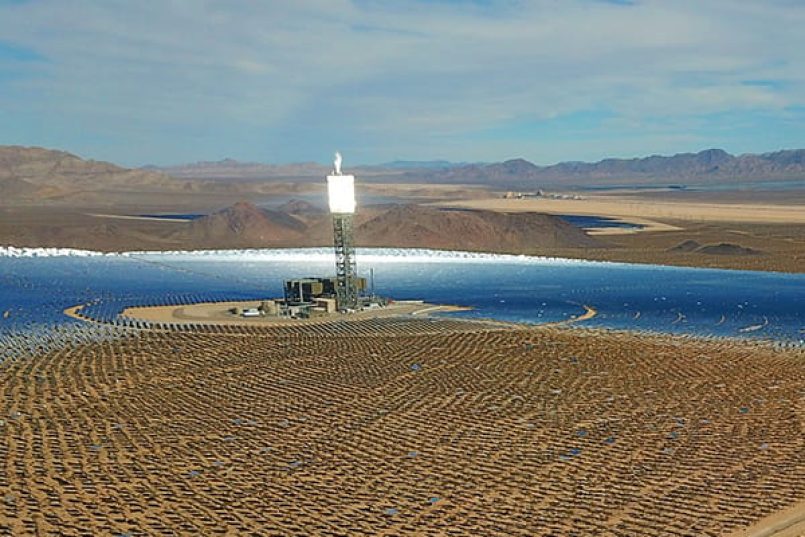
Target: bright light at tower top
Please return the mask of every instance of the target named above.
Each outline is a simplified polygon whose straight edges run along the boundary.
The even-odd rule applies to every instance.
[[[356,205],[354,190],[354,176],[350,175],[332,175],[327,177],[328,194],[329,206],[331,213],[337,213],[341,214],[348,213],[354,213]]]
[[[333,174],[327,177],[328,194],[329,206],[331,213],[342,214],[350,214],[355,212],[354,176],[350,175],[342,175],[341,168],[342,158],[340,153],[336,152],[335,157]]]

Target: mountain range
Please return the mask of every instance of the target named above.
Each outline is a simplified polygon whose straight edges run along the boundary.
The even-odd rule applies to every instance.
[[[805,180],[805,149],[785,150],[769,153],[734,156],[720,149],[709,149],[696,153],[683,153],[670,156],[655,155],[643,158],[623,159],[610,158],[593,163],[577,162],[567,162],[541,167],[523,159],[514,159],[499,163],[459,166],[425,174],[430,182],[480,184],[510,187],[532,187],[542,185],[569,185],[654,183],[667,184],[671,182],[699,184],[708,183],[779,180]],[[408,174],[410,179],[422,176],[421,172],[412,171]]]
[[[87,160],[63,151],[17,146],[0,146],[0,204],[110,205],[126,202],[134,206],[147,196],[171,195],[175,200],[189,195],[208,196],[221,195],[233,200],[253,196],[270,196],[276,193],[301,192],[320,182],[331,168],[317,163],[283,164],[240,163],[231,159],[162,168],[151,167],[129,169],[106,162]],[[346,169],[368,184],[409,183],[478,185],[500,190],[534,190],[546,187],[561,188],[614,185],[725,184],[787,180],[805,182],[805,149],[786,150],[769,153],[733,156],[720,149],[709,149],[702,152],[629,159],[607,159],[594,163],[566,162],[548,166],[538,166],[524,159],[513,159],[498,163],[453,164],[445,161],[412,162],[406,161]]]
[[[721,149],[709,149],[696,153],[682,153],[669,156],[654,155],[642,158],[622,159],[610,158],[595,162],[563,162],[548,166],[538,166],[521,157],[497,163],[453,163],[446,161],[398,161],[372,166],[354,167],[350,172],[379,181],[461,184],[480,184],[504,188],[533,188],[548,185],[585,186],[593,184],[682,183],[694,184],[748,181],[791,180],[805,179],[805,149],[788,150],[759,154],[732,155]],[[330,172],[330,167],[314,163],[289,164],[285,165],[250,163],[241,163],[231,159],[215,162],[203,162],[155,169],[176,177],[191,178],[239,178],[243,179],[296,178],[319,178]]]
[[[307,186],[301,183],[280,185],[274,181],[223,181],[202,177],[186,178],[169,175],[153,167],[130,169],[107,162],[83,159],[71,153],[37,147],[0,146],[0,206],[37,205],[41,204],[67,206],[153,205],[155,198],[171,205],[178,203],[191,196],[206,197],[223,196],[236,199],[254,195],[270,196],[280,190],[284,193],[304,191]]]
[[[9,146],[0,146],[0,201],[56,199],[67,197],[90,199],[102,190],[135,191],[145,189],[158,189],[173,188],[175,181],[164,173],[140,169],[127,169],[110,163],[83,159],[67,152],[33,147]]]

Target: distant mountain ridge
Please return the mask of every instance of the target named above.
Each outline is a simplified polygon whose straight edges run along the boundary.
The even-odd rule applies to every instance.
[[[805,180],[805,149],[796,149],[757,154],[732,155],[721,149],[707,149],[696,153],[681,153],[669,156],[656,155],[634,158],[609,158],[596,162],[562,162],[547,166],[538,166],[523,158],[516,158],[497,163],[456,163],[444,160],[424,161],[396,161],[370,166],[358,166],[347,170],[356,174],[382,181],[464,184],[481,184],[503,188],[537,188],[543,185],[627,184],[643,183],[714,183],[732,181]],[[204,162],[160,168],[152,168],[176,177],[189,178],[319,178],[331,171],[329,167],[315,163],[273,164],[243,163],[230,159],[214,162]]]
[[[128,202],[150,196],[172,195],[176,197],[197,194],[209,196],[218,194],[243,196],[265,194],[273,191],[278,183],[270,181],[251,182],[246,180],[236,181],[221,181],[214,178],[183,178],[167,174],[154,167],[130,169],[107,162],[84,159],[68,152],[37,147],[11,146],[0,146],[0,205],[26,205],[49,204],[90,206],[109,205],[122,201]],[[305,187],[301,182],[295,182],[290,189]]]
[[[162,167],[148,166],[148,169],[157,170],[172,176],[180,178],[229,179],[252,179],[282,177],[321,177],[330,172],[330,168],[314,162],[283,164],[271,164],[251,162],[242,162],[229,158],[216,161],[201,161],[193,163]]]
[[[0,146],[0,192],[5,196],[23,199],[55,199],[92,191],[100,187],[126,191],[148,188],[163,188],[171,186],[175,183],[174,179],[158,171],[124,168],[107,162],[86,160],[67,152],[34,147],[12,146]]]
[[[476,183],[512,187],[539,186],[545,184],[557,184],[614,183],[631,184],[638,182],[693,182],[756,181],[790,179],[805,179],[805,149],[785,150],[769,153],[734,156],[721,149],[709,149],[696,153],[683,153],[670,156],[655,155],[643,158],[623,159],[605,159],[595,163],[577,162],[564,162],[549,166],[538,166],[524,159],[514,159],[499,163],[460,167],[428,174],[428,179],[435,182],[454,183]],[[411,172],[408,179],[413,179],[417,172]]]
[[[444,160],[416,161],[400,160],[378,164],[377,166],[382,168],[403,169],[447,169],[469,165],[469,163],[463,162],[457,163]]]
[[[102,204],[128,193],[223,194],[244,196],[248,194],[262,195],[273,192],[280,183],[302,188],[319,181],[331,171],[330,167],[316,163],[278,164],[243,163],[230,159],[164,168],[152,167],[129,169],[106,162],[87,160],[66,152],[34,147],[0,146],[0,205],[18,203]],[[702,152],[628,159],[605,159],[595,163],[565,162],[549,166],[538,166],[520,157],[498,163],[455,164],[444,161],[401,161],[385,165],[398,167],[364,166],[344,169],[361,179],[375,184],[394,183],[467,184],[484,186],[499,190],[537,190],[544,187],[561,187],[624,185],[714,184],[787,180],[802,181],[805,189],[805,149],[784,150],[767,153],[734,156],[720,149],[709,149]]]

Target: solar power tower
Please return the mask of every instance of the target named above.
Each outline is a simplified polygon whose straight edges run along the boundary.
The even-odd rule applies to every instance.
[[[334,172],[327,176],[328,195],[329,207],[333,218],[334,244],[336,259],[336,298],[338,311],[344,311],[350,309],[356,309],[358,304],[357,274],[353,234],[353,215],[355,211],[354,176],[342,174],[341,167],[342,159],[340,153],[335,153]]]

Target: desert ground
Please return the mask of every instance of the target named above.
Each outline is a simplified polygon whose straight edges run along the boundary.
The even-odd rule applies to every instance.
[[[546,198],[504,199],[500,196],[491,196],[483,199],[439,201],[433,204],[441,207],[499,211],[508,213],[529,212],[562,215],[568,214],[606,217],[643,226],[639,231],[604,228],[588,232],[606,242],[606,248],[555,248],[545,255],[613,261],[752,270],[769,270],[801,273],[805,268],[805,198],[798,190],[784,194],[768,192],[683,192],[622,190],[603,194],[577,193],[582,199],[554,199]]]
[[[759,521],[748,528],[744,528],[733,533],[728,537],[802,537],[805,533],[805,502],[801,502],[792,507],[776,513]]]
[[[462,208],[493,210],[504,212],[537,212],[562,215],[571,214],[612,217],[629,221],[633,218],[645,219],[704,222],[725,222],[767,224],[805,224],[805,212],[802,204],[759,202],[706,201],[693,199],[683,200],[620,195],[584,194],[582,199],[557,199],[545,198],[503,199],[498,197],[451,202],[443,205]]]
[[[698,535],[774,535],[794,535],[805,498],[805,442],[802,429],[805,356],[802,349],[779,349],[760,343],[640,335],[553,327],[535,327],[410,316],[324,323],[313,326],[198,326],[191,331],[143,330],[110,341],[75,346],[0,365],[0,535],[247,535]]]
[[[805,269],[805,197],[802,191],[682,191],[625,189],[605,192],[566,192],[583,199],[503,199],[504,193],[476,185],[380,184],[365,182],[358,186],[368,205],[359,206],[356,222],[366,224],[393,205],[416,205],[418,213],[397,211],[396,218],[379,219],[379,228],[368,224],[356,237],[358,246],[405,246],[492,251],[612,261],[720,268],[801,272]],[[184,193],[143,192],[108,194],[106,204],[54,202],[43,205],[0,205],[0,244],[19,246],[57,246],[109,251],[260,247],[329,246],[331,232],[318,211],[326,209],[322,183],[273,183],[265,191],[248,193],[192,191]],[[638,231],[609,228],[588,229],[589,239],[572,236],[558,224],[547,223],[541,230],[516,223],[500,222],[481,231],[471,213],[480,211],[516,214],[582,215],[607,217],[644,226]],[[221,211],[245,197],[259,207],[277,207],[295,198],[309,204],[308,214],[292,214],[275,223],[255,214],[233,215]],[[200,222],[154,218],[155,214],[217,214],[206,227]],[[421,214],[424,209],[451,209],[441,221],[438,216]],[[455,208],[468,212],[463,224],[456,220]],[[456,240],[459,236],[477,238],[477,245]],[[458,233],[455,227],[464,225],[473,233]],[[503,232],[511,235],[505,244],[498,239]],[[302,232],[294,228],[299,222],[310,227]]]

